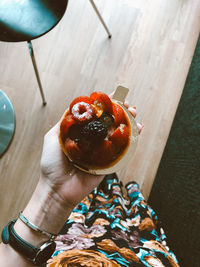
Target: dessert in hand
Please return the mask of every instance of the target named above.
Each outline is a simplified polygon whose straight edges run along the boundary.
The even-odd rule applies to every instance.
[[[72,162],[85,169],[93,169],[106,168],[115,164],[122,156],[125,152],[130,142],[130,125],[128,117],[120,105],[114,102],[103,92],[94,92],[89,96],[81,96],[74,99],[71,103],[69,108],[64,115],[60,124],[60,133],[59,138],[61,146],[64,152]]]

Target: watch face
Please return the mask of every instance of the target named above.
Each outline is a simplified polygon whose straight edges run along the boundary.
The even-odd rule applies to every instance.
[[[52,255],[55,250],[56,246],[56,243],[54,242],[48,242],[50,243],[46,243],[42,245],[37,253],[36,257],[35,258],[35,263],[38,265],[40,265],[46,262]]]

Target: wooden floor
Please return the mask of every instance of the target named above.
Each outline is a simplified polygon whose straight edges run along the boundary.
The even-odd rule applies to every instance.
[[[136,152],[127,168],[120,172],[121,177],[124,182],[135,180],[139,183],[146,198],[148,197],[167,139],[182,91],[194,51],[200,29],[200,0],[194,0],[187,1],[177,0],[95,0],[96,3],[112,33],[112,40],[108,38],[89,1],[85,0],[71,0],[62,21],[49,33],[33,42],[36,58],[48,104],[43,108],[33,69],[26,43],[0,43],[0,88],[7,93],[13,104],[16,116],[16,131],[12,142],[8,150],[0,160],[0,229],[21,210],[24,208],[39,178],[40,165],[39,166],[44,134],[59,120],[63,112],[73,98],[79,95],[89,94],[94,90],[100,90],[109,93],[115,89],[118,84],[130,88],[129,99],[130,104],[137,106],[137,120],[145,124]]]

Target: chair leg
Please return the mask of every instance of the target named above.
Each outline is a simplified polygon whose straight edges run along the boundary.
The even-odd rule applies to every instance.
[[[27,41],[27,44],[29,49],[30,57],[31,55],[32,62],[34,69],[37,80],[41,95],[43,103],[43,105],[47,105],[46,104],[45,96],[44,95],[42,86],[38,70],[34,54],[34,52],[33,48],[32,43],[31,41]]]
[[[105,29],[107,33],[109,38],[111,38],[112,35],[111,34],[102,17],[95,4],[93,0],[90,0],[90,2],[92,5],[96,13]]]

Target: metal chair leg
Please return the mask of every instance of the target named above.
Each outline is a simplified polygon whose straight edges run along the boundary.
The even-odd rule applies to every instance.
[[[42,86],[38,70],[34,54],[34,52],[33,48],[32,43],[31,41],[27,41],[27,44],[29,49],[30,57],[31,55],[32,62],[34,69],[37,80],[41,95],[43,103],[43,105],[47,105],[46,104],[45,96],[44,95]]]
[[[90,2],[92,5],[96,13],[105,29],[107,33],[109,38],[113,37],[112,36],[110,32],[103,19],[95,4],[93,0],[90,0]]]

